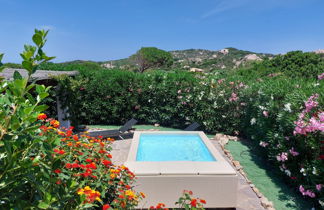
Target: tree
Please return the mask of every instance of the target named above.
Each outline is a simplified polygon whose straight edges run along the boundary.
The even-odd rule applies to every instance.
[[[131,60],[139,67],[139,71],[142,72],[150,68],[157,67],[170,67],[173,63],[173,58],[171,54],[171,53],[165,51],[157,48],[155,47],[143,47],[135,53],[132,57],[131,55]]]

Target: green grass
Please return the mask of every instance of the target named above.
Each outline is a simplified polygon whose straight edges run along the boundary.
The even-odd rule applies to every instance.
[[[282,181],[279,174],[275,173],[275,170],[265,163],[265,161],[253,152],[252,153],[251,148],[241,142],[228,141],[230,142],[225,146],[232,154],[235,160],[238,160],[243,167],[245,172],[247,176],[252,182],[268,199],[274,203],[275,209],[280,210],[298,210],[311,209],[311,205],[307,203],[302,198],[299,193],[295,191]]]

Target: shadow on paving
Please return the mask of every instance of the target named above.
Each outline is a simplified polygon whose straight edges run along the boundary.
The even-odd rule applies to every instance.
[[[226,148],[230,151],[234,158],[239,161],[244,168],[244,170],[248,177],[252,182],[260,191],[265,196],[274,203],[274,207],[279,210],[284,210],[289,209],[300,210],[311,209],[312,205],[304,200],[300,194],[296,192],[295,187],[290,186],[282,180],[282,175],[277,172],[276,173],[277,169],[270,165],[271,164],[263,159],[259,149],[254,146],[248,141],[244,140],[239,142],[229,141]]]

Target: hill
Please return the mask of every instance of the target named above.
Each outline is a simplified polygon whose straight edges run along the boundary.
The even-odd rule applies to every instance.
[[[249,51],[239,50],[235,48],[227,48],[220,50],[216,51],[200,49],[193,49],[170,51],[175,61],[172,67],[173,68],[187,69],[196,68],[209,71],[215,69],[231,69],[243,66],[249,65],[251,62],[260,61],[266,58],[271,58],[275,56],[273,54],[263,53],[257,53]],[[113,60],[105,62],[104,61],[102,65],[107,68],[118,68],[125,69],[136,68],[128,58],[124,58],[126,59]]]

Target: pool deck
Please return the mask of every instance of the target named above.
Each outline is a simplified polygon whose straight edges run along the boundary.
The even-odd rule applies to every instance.
[[[247,182],[245,178],[239,173],[238,174],[239,182],[238,186],[237,203],[237,210],[263,210],[266,209],[262,207],[260,200],[249,184]],[[133,139],[128,139],[124,140],[119,140],[114,142],[112,146],[113,149],[111,153],[113,157],[112,159],[113,163],[117,165],[121,165],[125,163],[126,162],[131,145],[131,140]],[[219,151],[226,160],[231,164],[232,164],[222,150],[218,142],[212,139],[210,140],[213,144]]]

